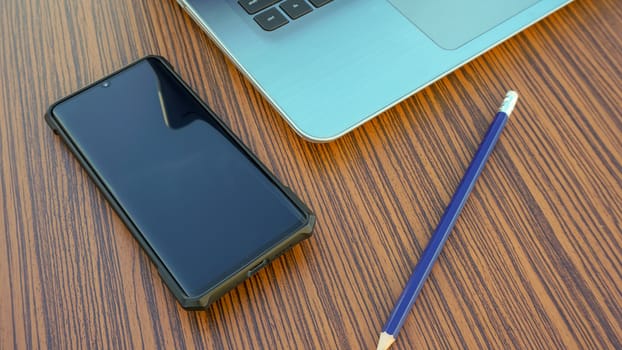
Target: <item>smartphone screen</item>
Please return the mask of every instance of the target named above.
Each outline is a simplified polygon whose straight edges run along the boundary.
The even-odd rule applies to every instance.
[[[146,58],[104,81],[57,104],[50,112],[70,141],[119,205],[186,294],[190,296],[198,295],[223,280],[306,223],[306,216],[221,126],[210,113],[158,58]]]

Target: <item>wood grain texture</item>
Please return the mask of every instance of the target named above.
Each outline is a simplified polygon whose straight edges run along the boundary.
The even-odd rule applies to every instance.
[[[312,144],[300,139],[172,0],[2,0],[0,12],[0,349],[43,348],[373,349],[380,330],[507,89],[514,88],[523,95],[397,342],[394,349],[617,349],[622,348],[622,7],[618,0],[577,1],[346,136],[330,144]],[[58,138],[47,127],[42,116],[50,103],[146,54],[162,54],[273,172],[315,210],[318,220],[314,237],[293,249],[203,312],[187,312],[179,306],[148,259]]]

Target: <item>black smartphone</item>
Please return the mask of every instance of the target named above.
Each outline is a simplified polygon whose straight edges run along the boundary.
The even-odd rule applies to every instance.
[[[290,190],[279,182],[195,94],[162,57],[149,56],[53,104],[46,115],[46,121],[68,146],[158,268],[164,280],[183,307],[190,309],[204,308],[296,243],[310,236],[315,220],[314,215]]]

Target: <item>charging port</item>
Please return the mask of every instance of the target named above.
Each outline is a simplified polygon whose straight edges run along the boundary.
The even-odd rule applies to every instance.
[[[268,264],[269,260],[267,259],[265,259],[253,267],[247,272],[247,276],[249,277],[253,275],[262,268],[264,267]]]

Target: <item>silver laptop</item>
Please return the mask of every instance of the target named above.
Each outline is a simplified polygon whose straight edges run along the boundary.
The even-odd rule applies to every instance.
[[[183,7],[301,136],[311,141],[324,142],[336,139],[554,11],[566,4],[571,0],[256,0],[178,0]]]

